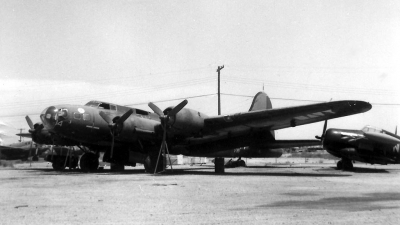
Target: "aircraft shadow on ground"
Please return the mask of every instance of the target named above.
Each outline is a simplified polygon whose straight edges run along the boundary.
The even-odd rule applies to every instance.
[[[339,174],[311,172],[310,173],[300,172],[269,172],[235,171],[232,169],[226,169],[224,174],[215,173],[213,166],[208,168],[194,168],[172,169],[167,169],[165,172],[156,174],[156,176],[168,176],[191,175],[200,175],[223,176],[271,176],[294,177],[341,177],[352,176],[349,174]],[[51,169],[44,169],[32,168],[30,169],[24,169],[30,172],[35,173],[39,172],[43,175],[48,175],[50,176],[63,174],[68,175],[77,175],[81,176],[90,175],[105,175],[109,176],[116,175],[123,175],[144,174],[148,174],[142,169],[127,170],[119,172],[113,172],[109,170],[103,170],[89,173],[78,170],[73,170],[55,171]]]
[[[364,168],[354,167],[353,170],[345,170],[342,172],[357,173],[372,173],[370,174],[377,173],[391,173],[388,170],[384,169],[368,168]],[[332,170],[339,171],[336,167],[326,167],[328,168],[319,169],[319,171],[328,171]]]
[[[390,172],[385,169],[368,168],[353,167],[355,168],[349,172],[360,173],[388,173]]]

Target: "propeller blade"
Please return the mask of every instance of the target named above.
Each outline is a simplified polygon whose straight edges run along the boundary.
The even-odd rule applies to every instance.
[[[315,138],[318,139],[323,140],[324,138],[327,126],[327,120],[325,120],[322,134],[321,136],[316,135]]]
[[[31,130],[34,130],[34,126],[29,116],[27,115],[25,118]]]
[[[109,116],[105,113],[102,111],[98,114],[104,119],[102,120],[105,120],[109,125],[113,124],[113,122]]]
[[[114,142],[115,136],[114,138],[114,133],[113,132],[111,133],[112,137],[112,141],[110,155],[110,159],[114,158],[113,157]]]
[[[397,127],[396,125],[395,134],[396,136],[397,134]]]
[[[325,134],[327,126],[327,120],[325,120],[323,131],[322,136],[323,138],[325,135]]]
[[[30,161],[30,165],[31,167],[32,159],[31,155],[32,145],[33,141],[31,141],[30,145],[29,154]]]
[[[168,117],[176,115],[181,109],[185,107],[188,102],[186,99],[180,103],[176,106],[168,113]]]
[[[148,106],[157,114],[161,117],[164,116],[163,111],[153,103],[151,102],[147,104],[149,105]]]
[[[117,120],[114,126],[123,124],[126,119],[130,117],[129,116],[133,113],[133,109],[131,109],[128,111],[119,118],[118,121]]]

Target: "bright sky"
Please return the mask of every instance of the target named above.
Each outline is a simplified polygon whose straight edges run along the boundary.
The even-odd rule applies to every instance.
[[[53,104],[83,104],[93,99],[131,106],[151,111],[146,102],[152,101],[162,108],[179,103],[181,98],[208,95],[189,99],[187,107],[201,111],[209,115],[217,115],[217,66],[226,65],[221,72],[221,93],[241,96],[222,95],[222,114],[248,111],[252,100],[251,96],[263,89],[272,99],[274,108],[312,103],[303,100],[321,101],[338,100],[364,100],[373,104],[373,109],[366,113],[330,121],[327,127],[359,129],[368,124],[392,131],[400,124],[400,95],[398,91],[400,80],[400,1],[351,0],[335,1],[325,0],[227,1],[164,1],[85,1],[77,0],[61,1],[3,0],[0,9],[0,121],[7,124],[8,128],[0,127],[2,132],[17,133],[19,128],[28,129],[24,116],[29,115],[35,123],[40,121],[38,116],[43,109]],[[322,132],[322,123],[277,131],[277,138],[285,139],[313,138]],[[1,136],[6,144],[18,139]]]

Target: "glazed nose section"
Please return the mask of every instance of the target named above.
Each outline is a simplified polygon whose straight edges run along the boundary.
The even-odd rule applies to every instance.
[[[57,120],[57,111],[58,111],[56,107],[52,106],[49,107],[43,110],[40,116],[40,118],[46,128],[50,130],[54,128],[56,124]]]

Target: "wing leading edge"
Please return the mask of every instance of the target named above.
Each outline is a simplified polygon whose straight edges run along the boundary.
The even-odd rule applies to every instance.
[[[207,130],[221,131],[226,130],[231,130],[239,132],[240,130],[247,129],[261,129],[276,130],[308,124],[355,114],[366,112],[372,108],[371,104],[363,101],[346,100],[342,101],[336,101],[299,106],[271,109],[260,110],[221,116],[211,117],[204,120],[205,128]]]

